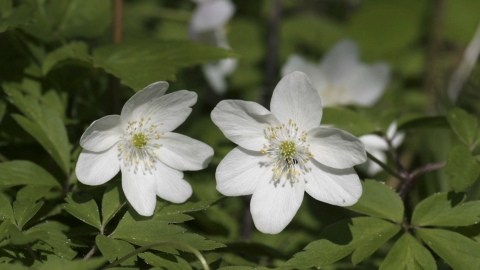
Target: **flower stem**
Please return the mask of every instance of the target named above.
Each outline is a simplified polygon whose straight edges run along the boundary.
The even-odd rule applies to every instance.
[[[112,268],[120,264],[129,258],[145,251],[154,247],[161,246],[170,246],[186,250],[194,254],[199,260],[205,270],[209,270],[209,268],[208,264],[203,256],[200,252],[200,251],[189,245],[184,243],[169,241],[165,242],[159,242],[147,245],[137,249],[133,251],[121,258],[115,261],[104,268],[105,269]]]
[[[384,163],[379,160],[372,155],[370,153],[366,152],[367,153],[367,157],[372,161],[377,164],[381,167],[387,172],[393,176],[399,179],[399,180],[403,180],[405,179],[401,176],[394,170],[388,166]]]

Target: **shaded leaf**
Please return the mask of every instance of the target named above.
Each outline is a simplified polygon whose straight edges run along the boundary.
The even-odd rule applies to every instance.
[[[454,269],[480,269],[480,244],[458,233],[450,231],[438,229],[425,229],[423,228],[418,230],[419,235],[425,243]]]
[[[56,255],[72,260],[76,255],[78,253],[71,249],[72,244],[70,240],[59,230],[51,226],[41,224],[32,228],[25,232],[28,237],[31,237],[42,241],[51,247]]]
[[[328,265],[341,259],[353,252],[352,257],[352,263],[357,264],[377,250],[381,245],[400,231],[401,227],[386,221],[380,219],[368,217],[360,217],[345,220],[338,222],[327,227],[320,235],[320,240],[315,241],[306,246],[304,251],[295,254],[293,258],[288,261],[284,266],[300,268],[319,267]]]
[[[95,269],[99,269],[107,261],[103,258],[92,258],[87,261],[80,259],[74,260],[72,261],[64,258],[60,258],[55,256],[49,256],[47,260],[40,266],[35,269],[38,270],[44,270],[61,269],[76,270]]]
[[[455,191],[462,191],[473,184],[477,179],[480,174],[480,166],[472,155],[467,147],[462,145],[458,145],[451,149],[448,154],[446,166],[445,171],[448,176],[449,181],[451,185]]]
[[[6,111],[6,103],[0,100],[0,125],[2,121]]]
[[[15,225],[11,224],[10,224],[9,228],[9,232],[11,243],[14,245],[23,245],[27,244],[36,240],[36,238],[32,237],[26,235],[18,229]]]
[[[467,112],[459,108],[454,108],[447,113],[447,119],[451,127],[460,140],[464,143],[467,147],[471,145],[474,141],[478,126],[478,122],[476,117],[467,113]]]
[[[323,108],[323,113],[321,125],[332,125],[337,128],[344,130],[354,135],[354,136],[358,136],[374,132],[376,129],[375,125],[366,117],[351,110],[336,107],[334,108]]]
[[[145,253],[138,254],[140,258],[144,259],[147,264],[157,267],[164,267],[165,269],[178,270],[187,270],[192,269],[188,262],[183,259],[180,257],[173,255],[167,254],[163,254],[160,256],[158,256],[154,254],[149,252],[145,252]]]
[[[121,182],[117,181],[109,184],[106,189],[103,196],[102,203],[102,227],[105,227],[107,224],[115,215],[122,207],[126,203],[126,199],[121,186]]]
[[[59,186],[58,182],[45,170],[36,164],[29,161],[12,161],[8,162],[0,163],[0,186],[4,187],[8,187],[22,185],[30,185],[51,186],[49,187]]]
[[[112,239],[107,237],[103,235],[97,235],[95,239],[95,243],[96,243],[99,249],[106,258],[111,262],[121,258],[131,252],[135,250],[135,247],[127,242],[120,240]],[[137,256],[132,256],[127,260],[120,265],[135,265],[135,260]]]
[[[449,125],[447,119],[443,116],[436,116],[432,117],[429,116],[425,117],[416,117],[403,121],[399,123],[398,130],[406,130],[432,128],[445,128],[449,127]]]
[[[4,32],[10,28],[12,28],[28,24],[33,18],[35,9],[35,2],[31,1],[26,1],[13,9],[10,2],[10,7],[2,6],[0,12],[0,33]],[[8,0],[4,3],[8,5]]]
[[[436,270],[437,268],[435,260],[429,251],[412,236],[408,233],[405,233],[394,245],[381,265],[380,270]]]
[[[9,199],[2,193],[0,193],[0,219],[3,220],[13,223],[15,222],[15,220],[13,210]]]
[[[85,193],[80,195],[77,193],[71,193],[64,199],[68,202],[65,204],[63,204],[63,208],[78,219],[100,230],[101,230],[101,225],[100,216],[97,205],[95,201],[89,194]]]
[[[46,55],[45,59],[43,60],[41,69],[44,76],[46,75],[54,68],[59,64],[67,60],[77,60],[89,63],[92,61],[88,53],[88,45],[83,42],[72,42],[65,45]]]
[[[26,199],[24,200],[16,200],[13,204],[13,209],[16,221],[19,229],[22,230],[23,226],[38,212],[43,205],[44,203],[43,201],[35,203],[35,201],[31,199]]]
[[[404,207],[402,201],[396,192],[382,182],[378,182],[373,180],[367,180],[362,183],[363,192],[362,195],[356,204],[346,208],[357,212],[375,217],[388,219],[395,222],[400,223],[403,221]]]
[[[53,188],[50,186],[37,186],[29,185],[22,188],[17,192],[16,199],[17,201],[24,200],[31,200],[36,201],[41,198],[48,192]]]
[[[154,82],[164,80],[176,80],[175,74],[179,68],[205,63],[229,57],[236,57],[233,53],[219,48],[198,44],[188,41],[179,41],[139,40],[113,45],[108,45],[96,48],[93,52],[94,65],[101,68],[119,78],[121,82],[137,91]]]
[[[480,221],[480,201],[475,201],[463,203],[466,197],[464,193],[458,193],[451,192],[447,193],[441,193],[433,195],[425,199],[417,205],[413,213],[412,220],[412,225],[427,226],[466,226],[475,224]]]

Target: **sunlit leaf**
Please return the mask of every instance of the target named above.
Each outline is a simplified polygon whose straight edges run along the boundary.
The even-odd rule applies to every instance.
[[[362,195],[357,203],[347,208],[357,212],[375,217],[388,219],[397,223],[401,223],[403,220],[404,207],[402,201],[393,189],[384,184],[384,183],[371,180],[367,180],[362,183],[363,191]]]
[[[441,193],[433,195],[425,199],[417,205],[413,213],[412,220],[412,225],[427,226],[466,226],[475,224],[480,222],[480,201],[475,201],[464,203],[466,195],[463,193],[458,193],[450,192],[448,193]]]
[[[401,227],[392,223],[377,218],[365,217],[361,217],[344,220],[326,227],[324,231],[319,235],[320,240],[315,241],[306,246],[304,251],[295,254],[293,258],[288,261],[285,266],[298,268],[321,267],[331,264],[343,258],[353,252],[352,257],[352,263],[357,264],[377,250],[381,245],[400,231]]]
[[[480,269],[480,244],[460,234],[450,231],[438,229],[432,229],[420,228],[418,232],[423,241],[446,262],[454,269]]]
[[[59,184],[53,177],[53,176],[41,167],[29,161],[9,161],[11,162],[0,163],[0,186],[4,187],[8,187],[22,185],[33,185],[48,186],[52,187],[59,186]]]
[[[389,252],[387,256],[381,265],[380,270],[436,270],[437,268],[436,263],[431,253],[423,246],[412,236],[408,233],[405,233],[395,244]]]
[[[446,164],[445,171],[448,176],[449,181],[451,185],[455,191],[462,191],[473,184],[477,179],[480,174],[480,166],[479,164],[472,155],[467,147],[462,145],[458,145],[451,149],[448,155]]]
[[[100,216],[97,205],[95,201],[89,194],[85,193],[80,195],[77,193],[71,193],[64,199],[68,202],[65,204],[63,204],[64,209],[78,219],[100,230],[101,230],[101,225]]]
[[[466,146],[470,146],[474,141],[478,126],[478,122],[476,117],[467,113],[467,112],[459,108],[455,108],[450,110],[447,115],[447,119],[451,127],[455,133],[459,138]]]
[[[0,219],[5,221],[14,223],[15,221],[13,210],[11,205],[10,201],[4,194],[0,193]]]
[[[13,204],[13,209],[16,221],[19,229],[21,230],[26,223],[38,212],[43,205],[44,203],[43,201],[35,203],[35,201],[31,199],[26,199],[24,200],[16,200]]]

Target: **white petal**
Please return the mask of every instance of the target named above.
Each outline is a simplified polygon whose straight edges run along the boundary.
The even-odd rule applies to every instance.
[[[125,195],[127,199],[131,205],[137,212],[139,214],[143,216],[151,216],[154,212],[156,201],[156,187],[157,182],[155,174],[148,173],[144,173],[140,171],[135,172],[133,167],[125,167],[123,162],[121,162],[122,178],[122,188]]]
[[[359,139],[364,143],[365,149],[368,153],[369,152],[381,150],[384,151],[388,150],[388,145],[384,138],[374,134],[369,134],[359,137]]]
[[[268,161],[262,153],[248,150],[240,147],[236,147],[225,156],[217,167],[215,176],[217,185],[215,186],[219,192],[226,196],[240,196],[253,194],[255,188],[258,182],[264,180],[263,176],[271,170],[264,165]],[[268,179],[264,181],[270,181]]]
[[[127,122],[132,120],[132,115],[133,111],[157,98],[163,96],[167,90],[169,85],[166,81],[160,81],[151,84],[147,86],[143,89],[134,94],[125,104],[122,109],[121,113],[122,119]]]
[[[180,90],[160,97],[137,109],[135,109],[133,115],[135,115],[137,121],[143,117],[145,119],[151,118],[149,125],[154,124],[158,126],[155,130],[159,132],[172,131],[182,124],[190,114],[192,110],[190,107],[196,103],[197,99],[197,95],[195,92],[184,90]]]
[[[353,41],[349,40],[342,40],[335,45],[323,58],[321,63],[321,67],[324,71],[331,84],[335,86],[342,86],[347,78],[351,75],[353,69],[357,68],[358,62],[358,50],[356,45]]]
[[[370,176],[374,176],[384,169],[376,163],[368,159],[366,162],[358,166],[359,169],[365,172]],[[376,150],[370,150],[372,151],[367,151],[376,158],[384,163],[386,162],[386,155],[384,152]]]
[[[312,170],[305,175],[306,182],[305,189],[308,194],[317,200],[331,204],[341,206],[349,206],[355,204],[362,194],[362,187],[358,176],[353,168],[343,169],[334,169],[323,165],[311,159],[312,167],[311,165]]]
[[[295,122],[301,131],[307,131],[320,125],[322,114],[322,106],[320,97],[317,91],[305,73],[297,71],[295,71],[283,77],[275,88],[273,93],[270,106],[272,112],[280,122],[286,124],[291,119]]]
[[[298,182],[292,185],[287,182],[283,187],[281,183],[275,186],[271,181],[273,174],[270,170],[270,173],[265,175],[262,180],[258,182],[252,197],[250,206],[253,219],[255,225],[258,230],[264,233],[275,234],[281,232],[291,221],[301,205],[303,198],[305,185],[303,181]]]
[[[398,132],[394,137],[391,142],[393,147],[396,148],[400,146],[404,139],[405,135],[405,133],[403,132]]]
[[[350,168],[354,166],[366,162],[366,154],[363,143],[359,139],[347,132],[334,128],[318,127],[309,131],[308,130],[307,143],[311,145],[309,148],[315,160],[327,166],[339,169]]]
[[[110,115],[102,118],[93,122],[87,129],[82,136],[80,140],[80,145],[85,149],[92,151],[98,152],[103,151],[109,148],[121,139],[119,137],[123,135],[122,122],[120,115]]]
[[[93,152],[86,150],[82,150],[78,159],[76,166],[75,172],[78,179],[81,183],[94,186],[103,184],[111,179],[119,172],[120,168],[120,163],[118,157],[118,150],[116,144],[110,148],[104,151],[100,152]]]
[[[235,11],[235,7],[230,0],[218,0],[216,1],[202,1],[197,7],[193,13],[191,20],[190,27],[195,31],[199,32],[211,30],[222,27],[233,15]]]
[[[183,179],[183,172],[177,170],[170,167],[166,165],[161,162],[157,162],[155,167],[156,171],[155,170],[157,184],[156,189],[156,194],[161,198],[168,201],[175,203],[182,203],[186,201],[192,194],[192,189],[189,183]]]
[[[172,168],[183,171],[188,170],[198,170],[206,168],[208,164],[213,156],[213,149],[205,143],[199,141],[183,135],[175,133],[167,132],[154,142],[159,144],[160,148],[155,151],[161,161]]]
[[[304,59],[300,56],[295,54],[290,56],[285,64],[282,68],[282,77],[294,71],[299,71],[303,72],[308,76],[312,83],[319,93],[321,93],[320,91],[326,88],[328,85],[327,79],[322,69],[317,65],[309,62]],[[322,97],[322,105],[326,106],[325,100]]]
[[[280,124],[273,114],[272,114],[262,106],[254,102],[235,100],[224,100],[219,102],[212,112],[211,117],[213,121],[220,129],[227,138],[238,145],[248,150],[259,151],[262,149],[263,145],[267,143],[264,132],[265,126],[277,126]]]
[[[371,66],[363,65],[359,65],[353,70],[346,83],[345,87],[349,90],[352,100],[352,102],[363,106],[371,106],[380,98],[389,80],[390,73],[388,65],[383,63],[379,63]]]

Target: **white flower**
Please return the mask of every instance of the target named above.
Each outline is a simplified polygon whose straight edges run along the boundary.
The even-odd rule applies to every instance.
[[[377,135],[373,134],[367,134],[369,135],[364,135],[358,138],[364,143],[366,151],[385,164],[387,160],[386,154],[383,152],[389,150],[388,144],[385,139]],[[405,133],[401,132],[397,133],[397,125],[395,120],[389,127],[387,131],[386,138],[391,141],[392,147],[396,148],[400,146],[403,141]],[[367,174],[372,176],[376,174],[382,170],[380,166],[371,160],[367,160],[365,163],[360,165],[359,168],[367,172]]]
[[[79,157],[76,167],[76,174],[79,181],[87,185],[100,185],[110,180],[121,170],[122,174],[122,187],[128,201],[139,214],[146,216],[152,215],[156,204],[156,196],[175,203],[181,203],[188,199],[192,193],[191,185],[183,179],[183,170],[199,170],[205,168],[213,155],[213,150],[210,146],[186,136],[171,132],[185,121],[193,109],[189,108],[196,103],[197,94],[190,91],[183,90],[164,95],[168,87],[168,82],[156,82],[146,87],[132,96],[125,104],[120,115],[109,115],[94,122],[89,126],[80,139],[80,145],[84,148]]]
[[[301,71],[307,74],[320,94],[324,106],[355,104],[366,106],[372,105],[379,99],[385,88],[389,80],[389,68],[387,64],[383,63],[378,63],[371,65],[367,65],[359,62],[357,45],[352,41],[348,40],[343,40],[335,45],[325,56],[320,64],[309,63],[300,56],[296,55],[291,55],[281,70],[283,76],[293,71]]]
[[[253,194],[251,202],[251,211],[256,228],[265,233],[278,233],[286,227],[300,207],[305,191],[316,199],[333,205],[348,206],[356,203],[362,192],[361,184],[353,166],[365,162],[366,156],[363,143],[351,134],[334,128],[320,127],[322,108],[320,97],[307,76],[301,72],[294,72],[282,78],[274,90],[270,106],[271,112],[257,103],[237,100],[223,100],[216,106],[211,115],[213,121],[219,127],[226,137],[238,145],[221,162],[216,170],[217,190],[227,196],[236,196]]]
[[[192,40],[214,46],[226,49],[230,49],[225,32],[224,26],[233,15],[235,11],[235,7],[230,0],[192,0],[198,4],[192,16],[189,28],[189,35]],[[232,58],[227,58],[219,61],[206,64],[201,67],[209,84],[216,93],[221,94],[225,93],[227,89],[226,81],[225,77],[231,74],[236,68],[237,64],[237,60]]]

